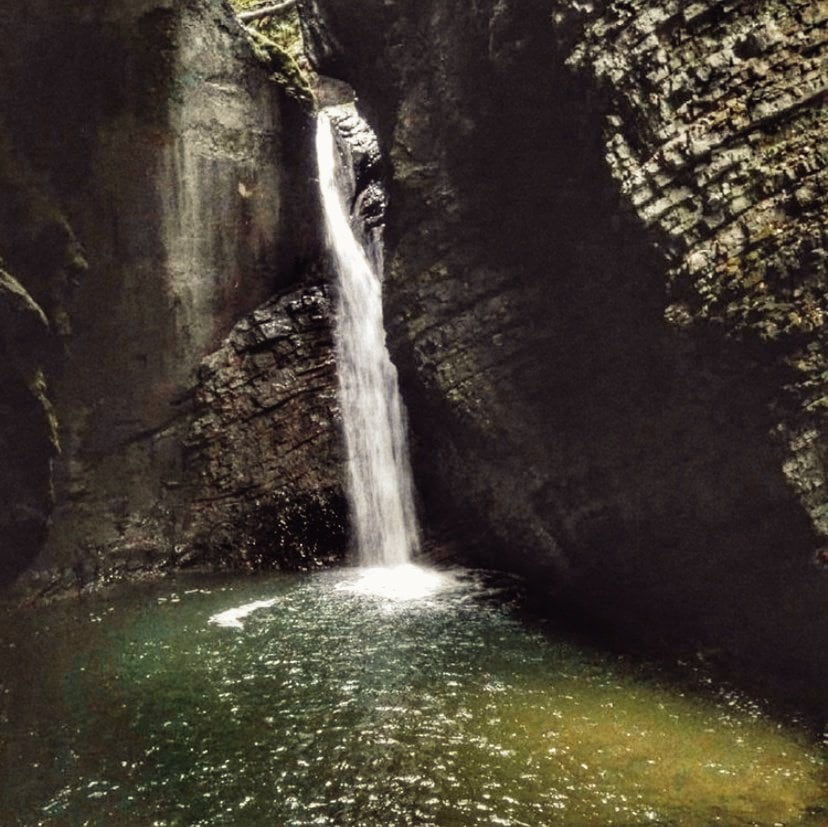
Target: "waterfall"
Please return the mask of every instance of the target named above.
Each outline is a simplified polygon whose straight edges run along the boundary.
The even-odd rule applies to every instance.
[[[381,278],[354,233],[345,206],[345,194],[339,185],[337,144],[331,119],[323,111],[318,117],[316,145],[320,188],[328,241],[336,272],[337,286],[335,337],[338,362],[339,390],[347,458],[348,496],[359,564],[366,566],[396,566],[408,563],[419,545],[404,414],[396,372],[386,346],[382,307]]]

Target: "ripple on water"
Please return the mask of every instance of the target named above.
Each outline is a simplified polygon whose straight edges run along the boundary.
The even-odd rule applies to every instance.
[[[174,581],[13,616],[0,641],[0,778],[0,824],[284,824],[288,825],[527,824],[818,825],[826,822],[824,755],[802,730],[770,720],[738,694],[726,691],[701,693],[677,686],[658,672],[523,626],[478,573],[405,567],[394,573],[352,569],[307,576]]]

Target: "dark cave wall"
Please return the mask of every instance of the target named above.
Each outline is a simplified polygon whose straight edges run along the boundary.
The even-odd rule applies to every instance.
[[[237,532],[240,566],[263,556],[253,535],[281,534],[274,498],[290,511],[292,498],[316,502],[332,526],[342,515],[338,448],[332,427],[314,464],[285,448],[291,441],[312,443],[311,434],[297,435],[298,424],[331,406],[333,368],[310,380],[302,371],[309,357],[302,348],[328,348],[327,304],[318,302],[314,324],[256,342],[250,355],[239,342],[235,323],[295,327],[288,300],[273,304],[268,297],[289,290],[300,304],[308,296],[303,284],[319,255],[310,115],[277,84],[253,53],[226,3],[205,0],[99,0],[60,6],[36,0],[15,0],[0,9],[0,257],[45,316],[43,330],[10,344],[16,358],[34,359],[48,390],[18,372],[0,403],[0,429],[5,450],[19,439],[23,418],[29,420],[22,450],[37,463],[36,493],[15,494],[25,462],[0,483],[11,501],[9,532],[0,534],[0,560],[17,561],[0,574],[6,581],[40,550],[49,519],[47,545],[37,564],[47,582],[77,582],[192,559],[194,542],[202,561],[210,556],[198,538],[223,536],[211,549],[224,561],[229,553],[227,537]],[[260,450],[264,458],[216,488],[218,447],[195,449],[197,428],[228,389],[220,386],[223,378],[238,397],[238,416],[260,403],[258,387],[271,381],[299,401],[258,412],[285,450],[274,453],[261,433],[233,428],[232,412],[222,411],[227,466]],[[56,457],[50,427],[37,393],[50,401],[58,426],[61,453]],[[295,519],[289,534],[299,557],[307,557]],[[15,514],[36,514],[38,531],[30,531]],[[229,357],[235,367],[216,376],[210,366]]]
[[[812,3],[697,3],[682,12],[679,4],[638,2],[585,5],[512,0],[366,3],[356,16],[345,0],[307,0],[310,35],[320,67],[353,83],[384,142],[393,166],[387,240],[387,322],[413,429],[416,473],[427,525],[437,522],[476,549],[476,560],[528,574],[553,604],[572,603],[624,633],[659,639],[697,640],[820,686],[828,676],[824,611],[828,585],[817,559],[825,541],[824,302],[824,115],[817,92],[824,80],[818,11]]]
[[[46,350],[49,337],[48,322],[42,310],[18,281],[0,268],[0,389],[0,455],[3,459],[0,469],[0,547],[6,552],[0,559],[0,582],[17,576],[30,562],[29,548],[41,546],[45,539],[52,502],[51,463],[57,448],[54,415],[46,392],[45,377],[40,362]]]

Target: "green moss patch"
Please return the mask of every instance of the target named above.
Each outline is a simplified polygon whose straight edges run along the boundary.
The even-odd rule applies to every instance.
[[[267,67],[271,73],[272,79],[284,87],[289,94],[305,104],[313,105],[314,97],[309,78],[310,68],[307,59],[298,10],[294,5],[277,14],[247,23],[245,29],[249,35],[256,55]],[[236,12],[251,10],[267,4],[257,0],[231,0],[231,4]]]

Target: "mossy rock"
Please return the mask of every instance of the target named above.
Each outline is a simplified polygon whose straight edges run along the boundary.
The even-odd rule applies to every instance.
[[[297,9],[294,5],[279,14],[256,21],[244,27],[251,41],[256,57],[270,70],[272,79],[285,88],[288,93],[305,105],[312,106],[315,102],[309,76],[309,68]],[[261,0],[230,0],[236,13],[262,5]]]

